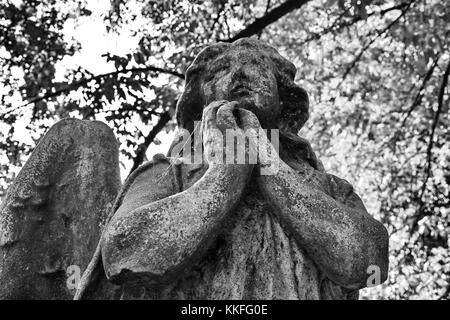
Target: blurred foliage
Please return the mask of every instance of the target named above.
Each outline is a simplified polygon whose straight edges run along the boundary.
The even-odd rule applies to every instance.
[[[55,81],[55,63],[81,49],[78,44],[64,36],[63,27],[65,21],[91,15],[84,1],[39,1],[25,0],[0,3],[0,62],[1,66],[0,153],[0,182],[3,192],[14,177],[14,169],[20,168],[44,131],[57,120],[67,116],[107,121],[119,139],[122,156],[139,163],[149,143],[159,143],[151,134],[145,135],[136,123],[152,128],[174,129],[173,116],[177,97],[182,89],[184,72],[198,51],[211,42],[230,39],[251,24],[262,26],[254,35],[274,46],[298,67],[297,82],[308,90],[311,102],[311,119],[299,134],[311,140],[314,148],[323,161],[327,170],[350,181],[364,200],[370,213],[385,224],[390,234],[390,277],[382,286],[363,290],[362,299],[428,299],[449,298],[450,290],[449,210],[450,206],[450,124],[448,108],[450,57],[449,49],[450,7],[441,1],[433,0],[329,0],[299,1],[299,10],[292,4],[296,1],[222,0],[199,1],[175,0],[158,1],[146,0],[111,0],[111,10],[104,20],[110,33],[120,33],[136,20],[146,21],[133,30],[133,36],[140,38],[139,45],[123,57],[105,51],[103,57],[114,66],[114,71],[106,74],[93,74],[81,67],[67,72],[63,81]],[[27,143],[15,138],[14,129],[28,115],[26,126],[34,143]],[[265,17],[284,4],[285,12],[266,27],[260,18]]]

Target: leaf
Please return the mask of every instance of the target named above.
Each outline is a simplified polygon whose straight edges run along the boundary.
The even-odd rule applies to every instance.
[[[117,86],[117,91],[119,96],[124,100],[126,100],[126,98],[127,98],[125,93],[123,89],[119,86]]]
[[[143,54],[141,53],[143,52],[135,52],[133,56],[135,61],[137,62],[135,63],[141,64],[145,64],[145,58]]]
[[[112,78],[107,78],[109,79],[106,79],[103,85],[103,92],[108,102],[111,103],[114,99],[114,91],[113,82]]]
[[[130,84],[131,84],[131,88],[135,91],[140,92],[142,92],[142,85],[140,81],[131,81]]]

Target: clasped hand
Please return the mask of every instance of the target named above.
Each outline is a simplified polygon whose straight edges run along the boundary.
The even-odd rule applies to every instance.
[[[205,160],[210,164],[235,164],[256,165],[264,167],[270,166],[279,161],[279,157],[275,147],[269,140],[267,136],[266,130],[263,130],[257,117],[253,112],[239,107],[239,103],[235,101],[230,102],[225,100],[211,102],[204,110],[202,118],[201,131],[203,142]]]

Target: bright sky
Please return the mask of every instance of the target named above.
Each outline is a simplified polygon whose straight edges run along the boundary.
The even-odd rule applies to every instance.
[[[105,0],[89,0],[86,7],[92,12],[91,16],[68,20],[65,24],[64,32],[69,42],[72,37],[81,44],[81,50],[74,55],[66,57],[56,65],[56,80],[63,80],[65,72],[69,69],[75,69],[80,66],[95,74],[101,74],[114,71],[114,67],[112,63],[107,63],[105,58],[101,56],[107,52],[118,55],[124,55],[132,51],[138,46],[139,37],[132,37],[131,30],[138,27],[139,21],[138,19],[134,25],[127,25],[127,29],[122,29],[120,34],[112,33],[108,33],[104,21],[104,16],[109,11],[110,2]],[[167,133],[163,130],[157,137],[162,143],[159,145],[152,144],[147,151],[147,156],[150,160],[154,154],[159,153],[166,154],[174,135],[174,132]],[[16,138],[22,141],[30,141],[29,133],[24,129],[29,120],[26,116],[16,122]],[[125,178],[131,167],[132,163],[121,156],[121,160],[126,166],[121,168],[122,178]],[[142,126],[138,128],[146,135],[151,129],[150,126]]]

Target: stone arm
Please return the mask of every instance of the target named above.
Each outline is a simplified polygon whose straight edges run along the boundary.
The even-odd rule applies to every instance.
[[[128,208],[126,198],[112,218],[103,235],[102,242],[102,254],[105,271],[108,279],[115,283],[132,283],[136,282],[147,286],[156,286],[169,283],[184,272],[202,256],[219,232],[224,221],[241,196],[247,180],[250,175],[251,167],[243,165],[232,165],[210,164],[206,172],[201,179],[185,191],[133,208]],[[156,178],[160,175],[151,174],[152,178],[145,180],[145,193],[158,192],[167,179]]]
[[[328,278],[338,284],[349,289],[358,289],[366,286],[368,267],[372,265],[378,266],[380,271],[380,283],[386,279],[388,266],[388,235],[384,226],[369,215],[359,197],[354,193],[352,188],[348,189],[345,201],[339,201],[331,196],[325,190],[322,183],[316,183],[321,180],[326,185],[334,184],[339,179],[337,188],[345,187],[344,181],[337,178],[314,169],[305,162],[301,174],[282,161],[275,152],[271,153],[278,158],[269,161],[279,161],[279,171],[273,175],[261,175],[258,182],[263,192],[288,229]]]

